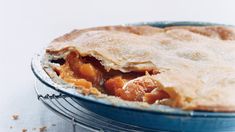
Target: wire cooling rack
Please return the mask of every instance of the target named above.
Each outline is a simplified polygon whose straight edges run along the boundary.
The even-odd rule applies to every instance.
[[[56,91],[49,88],[37,80],[35,82],[35,89],[38,99],[39,100],[48,108],[59,116],[67,120],[68,121],[70,121],[73,127],[73,132],[76,132],[76,125],[77,125],[91,131],[97,131],[112,132],[129,131],[133,132],[146,131],[150,131],[152,132],[157,130],[155,130],[150,129],[141,127],[123,123],[121,122],[115,121],[99,115],[82,107],[79,102],[75,99],[66,95],[60,93]]]

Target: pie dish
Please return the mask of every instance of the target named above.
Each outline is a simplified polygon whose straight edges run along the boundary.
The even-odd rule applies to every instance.
[[[137,101],[127,101],[122,99],[118,97],[108,95],[101,92],[101,94],[89,93],[85,94],[81,90],[81,88],[79,88],[70,83],[66,82],[58,76],[55,69],[52,68],[55,66],[60,66],[64,64],[64,58],[67,54],[58,54],[64,52],[57,52],[45,53],[45,50],[33,56],[31,67],[34,74],[37,78],[36,86],[48,89],[51,88],[59,92],[63,95],[65,95],[74,99],[81,105],[85,108],[100,115],[125,123],[146,128],[149,128],[150,131],[176,131],[207,132],[235,131],[235,113],[233,113],[231,109],[227,110],[215,108],[208,107],[207,109],[195,109],[196,111],[193,111],[189,109],[185,110],[181,107],[168,106],[167,104],[159,104],[157,100],[155,103],[151,104],[145,102]],[[199,22],[165,22],[150,22],[131,24],[129,25],[139,25],[156,27],[161,28],[176,26],[189,26],[193,27],[197,26],[201,27],[210,26],[220,26],[224,27],[224,25],[211,23]],[[225,42],[233,42],[232,36]],[[220,40],[219,37],[214,34],[215,40]],[[70,37],[69,35],[65,35],[64,38]],[[231,56],[231,52],[228,51],[228,55]],[[228,29],[233,28],[229,26]],[[217,112],[210,112],[212,111],[219,111]],[[220,52],[220,49],[216,50]],[[197,111],[198,110],[204,110],[202,111]],[[232,56],[230,59],[232,60]]]
[[[235,111],[235,38],[235,28],[227,26],[175,26],[163,28],[148,26],[108,26],[78,30],[73,31],[52,41],[46,50],[44,65],[45,69],[50,77],[57,83],[68,83],[76,87],[78,92],[86,95],[90,94],[101,97],[115,96],[119,100],[123,100],[139,102],[146,102],[149,104],[161,104],[186,110],[226,111]],[[54,72],[48,70],[49,66]]]

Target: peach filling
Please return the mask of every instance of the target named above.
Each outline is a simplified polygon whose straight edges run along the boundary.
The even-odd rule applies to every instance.
[[[122,99],[130,101],[135,101],[146,102],[150,104],[155,103],[156,100],[161,100],[170,97],[165,91],[159,89],[158,83],[152,79],[145,77],[151,75],[145,75],[145,72],[152,74],[154,74],[154,71],[150,71],[136,72],[123,73],[119,71],[114,70],[106,71],[99,61],[92,57],[79,57],[78,52],[70,52],[65,59],[65,63],[58,67],[54,68],[55,72],[66,82],[71,84],[75,86],[79,89],[85,94],[91,94],[89,93],[96,94],[105,93],[109,95],[120,97]],[[132,83],[126,84],[133,79],[136,79]],[[143,78],[138,80],[137,78]],[[125,89],[123,87],[126,85]]]

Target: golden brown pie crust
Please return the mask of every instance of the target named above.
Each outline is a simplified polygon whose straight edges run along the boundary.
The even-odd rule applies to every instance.
[[[118,70],[124,73],[134,71],[144,71],[158,68],[159,74],[150,77],[154,79],[161,84],[161,89],[168,93],[173,100],[166,104],[173,107],[177,107],[188,110],[226,111],[235,111],[235,30],[233,27],[215,26],[204,26],[200,27],[188,26],[184,26],[161,28],[146,26],[109,26],[105,27],[102,27],[79,30],[75,30],[70,33],[60,37],[51,42],[46,51],[49,56],[65,57],[70,51],[77,51],[80,56],[91,56],[101,61],[101,63],[108,72],[111,69]]]

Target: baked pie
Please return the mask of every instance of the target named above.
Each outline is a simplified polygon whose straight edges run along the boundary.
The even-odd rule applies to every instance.
[[[235,111],[235,28],[222,26],[177,26],[162,28],[147,26],[107,26],[73,31],[52,41],[46,50],[46,63],[54,72],[48,72],[50,77],[60,79],[55,82],[63,82],[75,86],[77,90],[86,95],[90,94],[98,96],[104,94],[122,99],[128,101],[134,101],[152,104],[160,104],[180,108],[186,110],[227,111]]]

